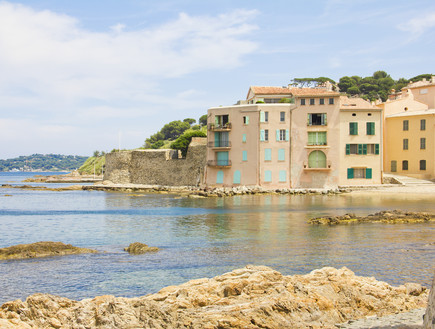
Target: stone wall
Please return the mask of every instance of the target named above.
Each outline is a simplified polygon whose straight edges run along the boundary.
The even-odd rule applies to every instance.
[[[433,280],[432,285],[428,299],[428,303],[426,312],[424,318],[424,326],[422,326],[426,329],[435,329],[435,271]]]
[[[117,152],[106,154],[106,161],[104,179],[119,184],[139,184],[152,185],[175,186],[201,186],[204,182],[204,172],[206,164],[206,148],[207,150],[206,138],[198,138],[192,138],[186,157],[182,158],[180,152],[175,150],[138,150]]]

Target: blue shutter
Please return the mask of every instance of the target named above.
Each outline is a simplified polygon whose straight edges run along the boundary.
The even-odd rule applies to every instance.
[[[276,131],[276,141],[280,141],[280,131],[278,128]]]
[[[246,134],[243,134],[242,137],[242,142],[246,142]]]
[[[279,173],[279,182],[286,182],[286,170],[280,170]]]
[[[260,122],[263,122],[261,123],[265,122],[265,115],[264,111],[260,111]]]
[[[216,132],[214,134],[214,146],[216,147],[220,147],[220,133]]]
[[[248,126],[249,122],[249,116],[246,116],[246,123]]]
[[[286,129],[286,136],[285,134],[286,141],[289,141],[289,129]]]
[[[265,141],[265,130],[263,129],[261,130],[260,131],[260,141]]]
[[[271,157],[272,150],[270,148],[266,148],[268,149],[265,149],[265,161],[269,161],[273,160],[271,158],[272,156]]]
[[[247,161],[247,151],[243,151],[242,154],[242,161]]]
[[[285,149],[279,149],[278,152],[278,161],[285,161]]]
[[[271,182],[272,180],[272,172],[270,170],[266,170],[265,173],[265,177],[264,181],[267,182]]]
[[[223,184],[224,178],[224,172],[221,170],[217,172],[216,183],[219,184]]]
[[[233,178],[233,184],[240,184],[241,182],[241,172],[238,170],[237,169],[234,173]]]

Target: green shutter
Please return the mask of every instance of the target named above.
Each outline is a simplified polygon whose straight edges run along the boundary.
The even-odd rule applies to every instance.
[[[307,114],[307,125],[309,126],[313,125],[312,124],[311,114]]]
[[[249,123],[249,116],[246,116],[246,125],[250,124]]]
[[[366,131],[367,135],[374,135],[375,133],[375,123],[373,122],[367,122],[366,125]]]
[[[378,155],[379,155],[379,144],[375,144],[375,154]]]
[[[346,155],[350,155],[350,144],[346,144]]]
[[[223,184],[224,178],[224,172],[221,170],[217,172],[216,183],[219,184]]]
[[[366,168],[366,179],[372,179],[372,168]]]
[[[358,144],[358,153],[359,155],[363,154],[363,144]]]
[[[327,125],[327,115],[328,114],[324,113],[322,115],[322,122],[323,120],[322,124],[324,125]]]
[[[215,125],[218,126],[219,124],[219,117],[217,116],[215,116]]]
[[[241,182],[241,172],[238,170],[237,169],[234,173],[233,178],[233,184],[240,184]]]
[[[285,138],[286,141],[289,141],[289,129],[286,129],[286,133]]]
[[[350,122],[349,125],[349,131],[350,135],[358,135],[358,123],[356,122]]]
[[[280,141],[280,131],[278,128],[276,131],[276,141]]]
[[[261,123],[265,122],[265,115],[264,111],[260,111],[260,122],[263,122]]]
[[[263,129],[261,130],[260,131],[260,141],[265,141],[265,130]]]
[[[352,168],[348,168],[347,171],[347,178],[349,179],[353,179],[354,177],[354,169]]]
[[[363,146],[363,154],[366,155],[367,153],[367,144],[362,144]]]
[[[242,161],[247,161],[247,151],[242,151]]]
[[[216,147],[220,147],[220,133],[216,132],[214,134],[214,139],[215,141],[214,146]]]

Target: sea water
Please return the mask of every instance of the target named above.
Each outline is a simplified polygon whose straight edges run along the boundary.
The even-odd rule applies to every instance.
[[[223,198],[191,199],[168,194],[122,193],[94,191],[37,191],[2,187],[0,191],[0,248],[20,244],[41,241],[59,241],[77,246],[97,249],[100,253],[21,260],[0,261],[0,304],[10,300],[23,299],[34,293],[49,293],[78,300],[106,294],[128,297],[139,296],[156,292],[167,285],[177,285],[192,279],[215,276],[249,264],[269,266],[287,275],[304,274],[323,266],[347,267],[359,275],[372,276],[394,285],[413,281],[429,286],[432,280],[435,261],[435,223],[405,224],[360,224],[329,226],[314,226],[307,223],[309,218],[324,215],[342,215],[350,212],[362,215],[392,209],[435,212],[435,196],[383,195],[360,196],[351,194],[333,195],[281,195],[239,196]],[[122,250],[134,241],[161,248],[158,252],[141,255],[130,255]],[[21,181],[33,173],[0,173],[0,184],[22,185]],[[55,187],[59,184],[26,184]]]

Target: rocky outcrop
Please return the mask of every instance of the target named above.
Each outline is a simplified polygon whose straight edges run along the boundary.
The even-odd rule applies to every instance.
[[[84,186],[80,185],[74,185],[63,187],[54,188],[50,188],[45,186],[39,186],[23,185],[19,185],[1,184],[0,188],[13,189],[11,188],[19,189],[23,189],[41,191],[67,191],[82,190]]]
[[[424,328],[427,329],[435,329],[435,272],[428,300],[428,304],[425,315],[424,316]]]
[[[129,247],[123,249],[126,251],[131,254],[137,255],[139,254],[143,254],[149,252],[154,252],[159,250],[159,248],[155,247],[149,247],[148,245],[138,242],[134,242],[129,245]]]
[[[428,295],[426,289],[417,284],[407,284],[397,287],[393,287],[386,283],[371,278],[359,277],[346,268],[338,269],[327,267],[304,275],[284,276],[271,268],[260,266],[249,266],[209,279],[193,280],[179,286],[169,286],[154,294],[132,299],[110,296],[104,296],[77,301],[50,295],[38,294],[28,297],[25,303],[19,300],[6,303],[0,307],[0,327],[5,328],[197,328],[311,328],[335,328],[335,324],[372,315],[385,315],[425,307]]]
[[[373,214],[366,216],[361,217],[354,214],[346,214],[342,216],[337,216],[319,217],[310,219],[309,222],[311,224],[325,224],[330,225],[345,224],[365,222],[369,222],[376,223],[374,222],[393,223],[415,223],[426,222],[435,220],[435,214],[431,214],[424,212],[408,212],[397,210],[393,210],[391,211],[383,211]]]
[[[39,242],[28,244],[22,244],[4,248],[0,248],[0,260],[17,259],[23,259],[40,257],[55,256],[68,255],[72,254],[93,253],[97,253],[97,251],[92,249],[82,248],[76,247],[69,244],[65,244],[61,242],[55,242],[45,241],[43,242]]]

